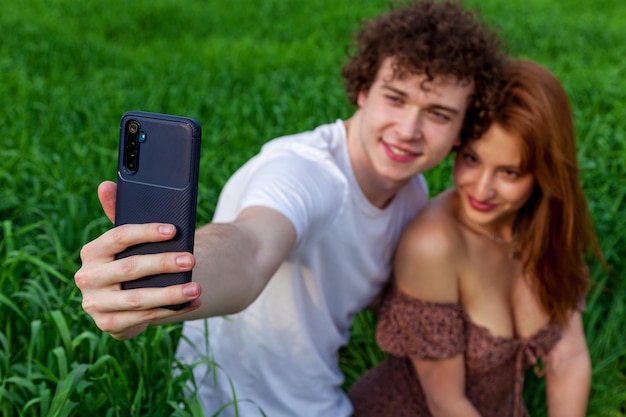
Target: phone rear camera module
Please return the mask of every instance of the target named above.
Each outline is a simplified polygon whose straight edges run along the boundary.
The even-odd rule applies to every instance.
[[[145,132],[141,128],[140,124],[134,120],[127,122],[124,141],[124,152],[125,156],[124,161],[124,167],[129,174],[133,174],[137,172],[139,157],[139,143],[145,141]]]

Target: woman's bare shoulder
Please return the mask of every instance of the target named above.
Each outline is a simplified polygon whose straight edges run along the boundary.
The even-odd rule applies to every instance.
[[[439,195],[434,199],[410,222],[401,239],[400,245],[409,249],[424,250],[433,255],[438,253],[443,256],[448,250],[455,249],[455,247],[462,236],[457,219],[454,207],[455,203],[454,198],[454,194],[449,190]]]
[[[405,292],[416,297],[432,301],[458,301],[457,265],[460,254],[463,253],[463,239],[455,213],[455,194],[449,189],[436,197],[411,221],[400,240],[396,253],[394,265],[394,274],[397,285]]]

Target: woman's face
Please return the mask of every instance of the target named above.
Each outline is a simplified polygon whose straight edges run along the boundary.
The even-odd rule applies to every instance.
[[[518,211],[528,200],[532,193],[535,186],[535,179],[533,174],[522,171],[521,166],[522,157],[521,140],[517,135],[509,133],[497,124],[493,124],[480,139],[469,142],[458,151],[455,158],[454,177],[455,186],[460,197],[462,213],[467,220],[476,223],[489,230],[495,235],[501,235],[500,230],[508,234],[504,229],[509,229],[510,233]]]

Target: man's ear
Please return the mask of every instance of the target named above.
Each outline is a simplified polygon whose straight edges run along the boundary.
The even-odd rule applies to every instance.
[[[357,99],[357,103],[359,107],[363,107],[363,105],[364,105],[368,95],[368,91],[364,89],[361,89],[358,94]]]

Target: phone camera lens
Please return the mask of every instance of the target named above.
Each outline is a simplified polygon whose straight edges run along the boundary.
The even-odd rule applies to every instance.
[[[128,128],[130,133],[137,133],[138,129],[139,131],[139,126],[137,122],[135,121],[131,121]]]

